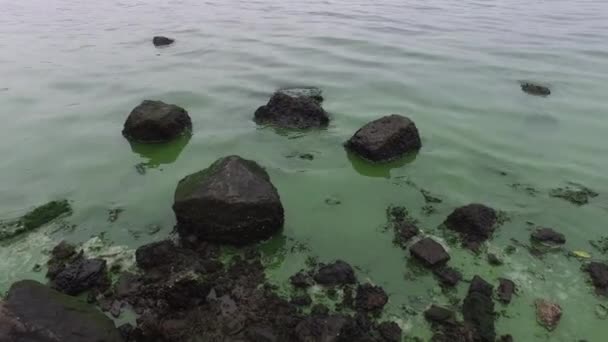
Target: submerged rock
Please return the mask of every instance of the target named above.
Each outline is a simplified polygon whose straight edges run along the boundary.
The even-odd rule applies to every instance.
[[[443,307],[433,305],[423,313],[426,320],[432,323],[446,324],[447,323],[455,322],[456,318],[455,312]]]
[[[592,282],[596,289],[596,292],[601,295],[608,296],[608,264],[599,262],[592,262],[584,267],[584,270],[590,275]]]
[[[278,92],[272,96],[267,105],[262,106],[257,109],[254,115],[256,123],[265,125],[267,124],[282,128],[295,129],[306,129],[327,127],[329,121],[329,117],[327,113],[316,100],[306,96],[295,97]]]
[[[170,45],[174,43],[175,41],[174,39],[162,36],[154,36],[152,42],[153,40],[153,44],[157,47]]]
[[[418,151],[422,146],[420,137],[416,125],[410,119],[400,115],[393,114],[368,123],[356,132],[344,145],[348,150],[369,161],[380,163],[393,161],[403,156],[408,153]]]
[[[434,240],[430,238],[424,238],[416,243],[410,247],[410,254],[420,261],[427,267],[432,267],[430,268],[441,266],[448,262],[450,258],[449,254],[445,250],[442,245],[438,243]]]
[[[558,325],[562,315],[562,310],[559,304],[550,302],[549,300],[540,299],[535,301],[537,319],[538,323],[550,331],[554,330]]]
[[[551,94],[551,92],[549,88],[548,87],[532,83],[526,82],[525,82],[521,84],[521,90],[525,92],[532,95],[543,96],[547,96]]]
[[[251,243],[268,238],[281,229],[284,222],[284,210],[278,193],[265,170],[253,161],[247,160],[237,156],[230,156],[219,159],[208,168],[204,170],[186,177],[180,181],[175,192],[173,209],[177,219],[177,230],[182,238],[194,237],[204,241],[211,241],[241,245]]]
[[[22,217],[10,222],[0,222],[0,241],[11,238],[38,228],[49,223],[54,220],[62,216],[71,214],[72,212],[71,206],[67,200],[58,200],[49,202],[36,208],[22,216]]]
[[[497,218],[497,214],[495,210],[482,204],[470,204],[456,209],[450,214],[444,223],[447,228],[459,233],[463,241],[463,245],[470,249],[477,250],[482,243],[491,237],[495,229]]]
[[[493,266],[498,266],[503,265],[503,261],[494,253],[488,253],[487,256],[488,263]]]
[[[576,205],[582,206],[588,203],[590,198],[596,197],[600,194],[584,186],[574,183],[570,183],[571,185],[577,187],[575,188],[568,186],[561,188],[552,189],[549,194],[551,197],[560,198],[570,202]]]
[[[462,311],[465,323],[470,326],[480,341],[495,341],[496,337],[495,326],[495,322],[496,314],[494,310],[494,303],[492,299],[493,287],[479,276],[475,276],[470,285],[466,298],[464,299]]]
[[[506,304],[508,304],[511,302],[512,298],[515,293],[516,289],[515,283],[512,281],[508,279],[503,278],[499,278],[499,286],[497,290],[497,296],[499,300],[500,301]]]
[[[75,298],[60,293],[32,280],[25,280],[14,283],[9,290],[5,303],[0,303],[0,341],[63,342],[123,342],[122,337],[112,321],[92,306],[86,304]]]
[[[357,282],[354,270],[349,264],[341,260],[338,260],[333,263],[326,265],[321,266],[317,272],[314,276],[314,280],[318,283],[324,285],[330,286],[339,285],[354,284]]]
[[[388,296],[384,290],[380,287],[369,284],[358,285],[355,300],[355,306],[359,311],[379,313],[384,307],[388,301]]]
[[[153,143],[166,142],[175,138],[183,134],[191,132],[192,128],[191,119],[186,110],[178,106],[171,104],[167,104],[161,101],[144,100],[141,104],[134,108],[129,115],[126,121],[122,132],[125,137],[130,140],[145,143]]]
[[[455,287],[462,279],[462,274],[458,271],[451,267],[446,266],[438,268],[433,270],[434,275],[436,276],[442,286],[449,287]]]
[[[537,228],[531,235],[531,239],[536,242],[546,243],[551,244],[563,244],[567,241],[564,235],[550,228]]]

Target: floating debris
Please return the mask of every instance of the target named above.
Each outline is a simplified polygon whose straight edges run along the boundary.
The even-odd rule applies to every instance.
[[[163,36],[155,36],[152,41],[154,45],[154,46],[158,47],[167,46],[173,44],[175,41],[175,39],[170,38]]]
[[[549,88],[545,86],[528,82],[522,82],[521,85],[521,90],[531,95],[542,96],[547,96],[551,94],[551,92]]]
[[[540,192],[532,186],[530,185],[519,183],[514,183],[509,185],[509,186],[515,190],[524,192],[528,195],[534,197]]]
[[[341,200],[337,198],[332,196],[325,199],[324,203],[330,206],[336,206],[342,204]]]
[[[108,222],[112,223],[118,220],[119,216],[123,211],[124,213],[124,209],[120,208],[115,208],[113,209],[109,209],[108,212]]]

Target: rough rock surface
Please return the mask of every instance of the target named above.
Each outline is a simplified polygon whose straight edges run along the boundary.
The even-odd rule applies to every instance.
[[[161,101],[144,100],[143,102],[132,110],[125,122],[122,133],[129,140],[146,143],[151,143],[166,142],[192,130],[192,125],[191,120],[186,110],[178,106],[171,104],[167,104]]]
[[[267,124],[282,128],[295,129],[306,129],[327,127],[329,121],[329,117],[326,111],[320,105],[318,101],[307,96],[301,96],[295,97],[279,92],[272,96],[267,105],[262,106],[257,109],[254,115],[256,123],[265,125]]]
[[[433,270],[434,275],[436,276],[442,286],[449,287],[455,287],[462,279],[462,274],[455,269],[451,267],[446,266],[444,267],[437,268]]]
[[[115,327],[113,322],[95,308],[77,299],[60,293],[32,280],[23,280],[15,283],[11,286],[5,302],[0,304],[0,341],[47,342],[123,342],[121,335]]]
[[[601,295],[608,296],[608,264],[599,262],[592,262],[584,267],[586,272],[590,275],[592,282],[596,289],[596,292]]]
[[[551,94],[551,92],[549,88],[545,86],[540,85],[527,82],[525,82],[521,84],[521,90],[525,92],[532,95],[543,96],[547,96]]]
[[[549,300],[540,299],[535,301],[537,319],[538,323],[550,331],[554,330],[558,325],[562,315],[562,310],[559,304],[550,302]]]
[[[401,115],[395,114],[383,117],[367,124],[360,129],[345,143],[345,147],[362,158],[377,163],[393,161],[403,156],[408,153],[418,151],[422,146],[418,130],[413,121]]]
[[[495,322],[496,314],[494,310],[494,303],[492,299],[493,287],[479,276],[475,276],[470,285],[466,298],[464,299],[462,311],[465,324],[469,326],[476,336],[478,336],[480,341],[495,341],[496,337],[495,326]]]
[[[338,260],[333,263],[326,265],[322,265],[318,270],[314,276],[314,280],[318,283],[324,285],[331,286],[338,285],[355,284],[357,280],[353,268],[347,263],[341,260]]]
[[[70,263],[66,267],[53,278],[51,282],[51,287],[63,293],[70,295],[76,295],[91,289],[97,289],[101,292],[105,289],[109,287],[110,283],[107,273],[106,261],[102,259],[92,259],[81,258]]]
[[[444,223],[447,228],[459,233],[463,241],[464,246],[473,250],[477,250],[482,243],[491,237],[495,229],[497,218],[497,214],[495,210],[482,204],[470,204],[456,209],[450,214]]]
[[[427,267],[437,267],[442,266],[447,263],[450,259],[449,254],[445,250],[442,245],[430,238],[425,238],[415,243],[415,244],[410,247],[410,254],[420,261]]]
[[[284,222],[284,210],[278,192],[271,182],[267,172],[255,162],[236,156],[229,156],[220,159],[213,163],[209,168],[186,177],[180,181],[175,192],[173,209],[177,219],[177,230],[182,239],[193,239],[242,245],[268,238],[281,229]]]
[[[174,43],[175,41],[174,39],[162,36],[154,36],[152,42],[153,40],[153,43],[156,47],[165,46],[169,45]]]
[[[292,285],[297,288],[307,288],[313,285],[314,282],[312,278],[308,273],[304,271],[300,271],[289,278]]]
[[[355,300],[355,305],[357,310],[367,312],[380,312],[388,302],[388,296],[384,290],[380,287],[369,284],[358,285]]]
[[[499,286],[497,290],[497,294],[498,300],[506,304],[510,303],[514,294],[516,290],[516,286],[514,282],[508,279],[503,278],[499,278]]]
[[[531,234],[531,238],[533,241],[550,244],[563,244],[567,241],[564,235],[550,228],[538,228]]]

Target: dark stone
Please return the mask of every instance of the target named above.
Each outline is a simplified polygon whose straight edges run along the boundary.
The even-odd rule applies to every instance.
[[[91,259],[81,258],[68,265],[52,279],[51,286],[55,289],[69,295],[76,295],[91,289],[95,289],[104,290],[108,288],[110,283],[107,273],[106,261],[102,259]]]
[[[322,318],[314,316],[303,319],[295,328],[295,336],[297,342],[337,342],[341,340],[341,333],[348,320],[347,318],[339,315],[333,315]]]
[[[25,280],[14,283],[9,290],[5,303],[0,305],[0,341],[45,342],[123,342],[123,339],[111,320],[95,308],[73,297],[62,294],[32,280]]]
[[[584,270],[590,275],[592,282],[595,287],[597,293],[601,295],[608,296],[608,264],[599,262],[592,262],[584,267]]]
[[[124,324],[123,324],[117,328],[120,334],[125,342],[129,342],[131,340],[131,336],[133,332],[134,328],[130,323],[126,323]]]
[[[388,296],[384,290],[380,287],[369,284],[358,285],[355,300],[355,306],[359,311],[376,312],[380,312],[388,302]]]
[[[496,337],[495,326],[495,322],[496,314],[494,310],[494,303],[492,299],[493,287],[479,276],[475,276],[470,285],[466,298],[464,299],[462,311],[465,323],[471,327],[480,341],[495,341]]]
[[[290,302],[295,305],[300,306],[308,306],[312,304],[312,299],[308,294],[304,294],[302,295],[301,295],[293,297],[292,298]]]
[[[254,116],[256,123],[265,125],[267,124],[283,128],[294,129],[304,129],[319,128],[327,126],[329,122],[329,117],[327,113],[316,100],[305,96],[294,97],[278,92],[277,91],[270,99],[267,105],[262,106],[257,109]]]
[[[477,250],[482,243],[491,237],[494,231],[497,220],[497,214],[495,210],[484,205],[480,204],[470,204],[456,209],[450,214],[444,223],[447,228],[459,233],[463,241],[464,246],[473,250]]]
[[[445,266],[446,267],[441,267],[433,270],[434,275],[437,277],[441,285],[448,287],[455,287],[462,279],[462,274],[455,269],[451,267]]]
[[[290,282],[294,287],[299,288],[307,288],[313,285],[313,280],[311,276],[307,273],[303,271],[300,271],[290,277]]]
[[[362,158],[374,162],[388,162],[398,159],[408,153],[418,151],[422,146],[418,131],[413,121],[401,115],[393,114],[368,123],[360,129],[345,143],[345,147]]]
[[[378,330],[382,338],[387,342],[400,342],[402,339],[402,331],[398,324],[394,322],[383,322],[378,325]]]
[[[516,290],[516,286],[514,282],[508,279],[503,278],[499,278],[499,286],[497,290],[497,296],[499,300],[500,301],[506,304],[510,303],[514,294]]]
[[[126,272],[123,272],[119,277],[117,281],[114,285],[114,295],[118,298],[126,298],[137,294],[142,284],[140,277],[134,274]]]
[[[174,243],[168,240],[163,240],[163,241],[151,243],[137,248],[135,255],[137,265],[144,270],[172,263],[177,256],[177,248]]]
[[[175,199],[173,207],[177,220],[177,231],[183,239],[193,236],[201,240],[242,245],[268,238],[281,229],[284,222],[284,212],[278,192],[271,182],[267,172],[255,162],[236,156],[230,156],[219,159],[208,168],[204,170],[186,177],[180,181],[175,192]]]
[[[73,245],[65,241],[61,241],[58,245],[55,246],[51,252],[51,256],[54,258],[64,260],[68,259],[71,257],[76,254],[76,247]]]
[[[298,155],[299,158],[305,160],[310,160],[308,161],[314,160],[314,155],[310,153],[303,153]]]
[[[527,82],[525,82],[521,84],[521,90],[525,92],[532,95],[543,96],[547,96],[551,94],[551,92],[549,88],[544,86]]]
[[[446,308],[434,305],[433,305],[423,313],[426,320],[432,323],[444,324],[452,322],[455,322],[456,316],[454,312]]]
[[[176,40],[167,37],[161,36],[157,36],[153,37],[153,44],[157,47],[170,45],[174,43],[175,41]]]
[[[403,248],[405,248],[407,243],[414,237],[418,235],[420,232],[419,228],[415,224],[405,221],[396,224],[395,229],[395,237],[394,242]]]
[[[531,234],[531,238],[533,241],[551,244],[563,244],[567,241],[564,235],[550,228],[539,228]]]
[[[151,143],[166,142],[192,130],[192,125],[191,120],[186,110],[178,106],[171,104],[167,104],[161,101],[144,100],[141,104],[134,108],[129,115],[126,121],[122,132],[125,137],[130,140],[145,143]]]
[[[549,331],[553,331],[557,326],[561,319],[562,314],[562,310],[559,304],[550,302],[549,300],[540,299],[535,301],[537,320],[540,325],[544,327]]]
[[[320,284],[329,286],[338,285],[352,284],[356,283],[356,278],[355,273],[352,267],[347,263],[341,260],[334,261],[334,263],[320,267],[320,268],[314,276],[315,281]]]
[[[430,268],[441,266],[445,264],[450,260],[450,256],[445,250],[442,245],[430,238],[425,238],[415,243],[415,244],[410,247],[410,251],[411,255],[421,262],[427,267],[432,267]]]
[[[503,265],[503,261],[495,254],[493,253],[488,253],[487,256],[488,263],[493,266],[498,266]]]

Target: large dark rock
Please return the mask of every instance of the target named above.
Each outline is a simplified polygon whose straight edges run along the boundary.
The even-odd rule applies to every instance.
[[[75,298],[60,293],[32,280],[24,280],[13,284],[8,293],[5,303],[0,304],[0,341],[43,342],[123,342],[122,337],[110,319],[93,307]]]
[[[153,38],[153,44],[157,47],[170,45],[174,43],[175,41],[174,39],[162,36],[156,36],[154,37]]]
[[[525,82],[521,84],[521,90],[525,92],[532,95],[543,96],[547,96],[551,94],[551,92],[549,88],[545,86],[540,85],[527,82]]]
[[[381,311],[388,302],[388,296],[384,290],[380,287],[369,284],[358,285],[355,300],[355,305],[358,311],[362,311],[369,312],[373,312],[377,313]]]
[[[426,266],[431,268],[441,266],[448,262],[450,258],[449,254],[445,250],[442,245],[438,243],[434,240],[430,238],[424,238],[411,246],[410,251],[411,255],[421,262]]]
[[[477,250],[482,243],[491,237],[495,229],[497,218],[497,214],[495,210],[482,204],[470,204],[465,206],[455,209],[448,217],[444,223],[446,227],[459,233],[463,241],[464,246],[473,250]]]
[[[102,259],[87,259],[82,257],[69,264],[51,280],[51,286],[55,289],[69,295],[76,295],[91,289],[97,289],[102,291],[108,288],[110,283],[107,273],[106,261]]]
[[[132,110],[125,123],[122,133],[129,140],[146,143],[152,143],[165,142],[173,139],[185,133],[189,133],[192,129],[192,125],[191,120],[186,110],[178,106],[171,104],[167,104],[161,101],[156,101],[146,100]]]
[[[531,238],[533,241],[550,244],[563,244],[567,241],[564,235],[550,228],[538,228],[531,234]]]
[[[278,127],[292,129],[303,129],[318,128],[327,126],[329,122],[329,117],[326,111],[320,105],[318,101],[307,96],[300,96],[296,97],[278,92],[272,96],[267,105],[262,106],[257,109],[254,115],[256,123],[272,125]]]
[[[608,264],[599,262],[592,262],[585,266],[585,270],[590,276],[598,294],[608,296]]]
[[[256,163],[237,156],[230,156],[219,159],[208,168],[204,170],[186,177],[179,182],[175,194],[173,209],[177,219],[177,230],[182,238],[195,237],[202,240],[242,245],[268,238],[281,229],[284,222],[284,210],[278,193],[265,170]]]
[[[368,123],[360,129],[345,143],[345,147],[350,151],[371,162],[387,162],[395,160],[410,152],[418,151],[422,146],[418,131],[413,121],[401,115],[393,114]]]
[[[135,257],[136,262],[139,267],[145,270],[148,269],[158,267],[169,264],[174,263],[178,253],[178,249],[172,241],[168,240],[162,240],[164,241],[155,242],[141,246],[136,250]]]
[[[499,300],[500,301],[506,304],[510,303],[514,294],[516,290],[516,286],[514,282],[508,279],[503,278],[499,278],[499,286],[497,290],[497,296]]]
[[[475,333],[479,341],[495,341],[496,337],[495,326],[495,322],[496,314],[494,310],[494,303],[492,299],[493,287],[479,276],[475,276],[470,285],[467,296],[464,300],[462,310],[464,321]]]
[[[314,276],[314,280],[319,284],[331,286],[336,285],[340,285],[353,284],[357,282],[356,278],[355,273],[352,267],[347,263],[341,260],[338,260],[331,264],[321,266],[317,272]]]

